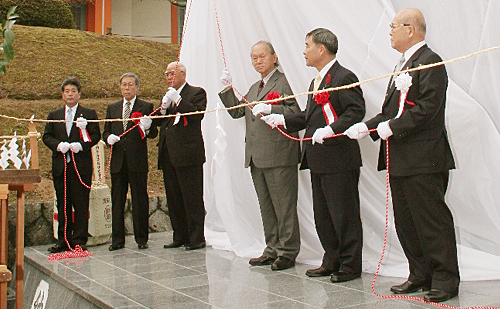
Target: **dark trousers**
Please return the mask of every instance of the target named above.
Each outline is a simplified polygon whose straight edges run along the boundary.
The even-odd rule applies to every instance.
[[[424,174],[402,177],[390,175],[390,182],[394,211],[396,232],[409,263],[410,273],[409,280],[415,283],[422,283],[431,284],[431,288],[443,290],[452,293],[457,292],[460,280],[457,257],[456,241],[453,218],[444,198],[448,186],[449,171],[436,173]]]
[[[122,169],[117,173],[111,173],[112,191],[111,189],[112,203],[112,243],[116,245],[120,245],[125,243],[125,235],[124,216],[126,200],[129,184],[130,185],[132,204],[132,216],[135,240],[139,244],[144,244],[148,242],[149,224],[149,201],[147,191],[147,172],[134,172],[129,170],[125,155]]]
[[[313,196],[313,207],[316,229],[321,243],[325,252],[323,257],[322,266],[335,271],[339,270],[354,273],[361,273],[362,269],[362,249],[363,239],[362,226],[360,216],[360,210],[358,186],[359,176],[359,169],[344,172],[323,174],[311,172],[311,176]]]
[[[204,234],[205,211],[203,197],[203,172],[202,165],[183,167],[174,167],[171,162],[166,149],[159,154],[162,161],[162,169],[165,186],[168,209],[173,231],[173,241],[183,243],[188,243],[195,244],[205,241]]]
[[[86,245],[88,238],[88,225],[89,197],[90,189],[85,188],[79,180],[74,168],[73,161],[66,164],[66,212],[64,209],[65,196],[64,195],[64,174],[58,177],[54,177],[53,181],[57,199],[58,219],[58,244],[62,246],[66,246],[65,237],[65,226],[66,228],[66,238],[72,247],[76,245]],[[80,175],[84,184],[91,185],[91,174]],[[74,209],[74,222],[72,213]]]

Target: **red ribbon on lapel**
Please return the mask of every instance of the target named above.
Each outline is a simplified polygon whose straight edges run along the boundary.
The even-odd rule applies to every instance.
[[[330,101],[329,100],[329,96],[330,96],[328,92],[321,92],[323,93],[318,93],[314,95],[314,100],[316,101],[317,105],[321,105],[326,124],[329,125],[338,119],[338,117]]]
[[[143,116],[142,112],[136,111],[131,114],[131,118],[139,118]],[[145,137],[145,133],[142,129],[141,126],[138,126],[141,137],[141,139],[144,139]],[[140,122],[140,119],[133,119],[134,123],[137,124]]]
[[[87,129],[85,128],[86,129],[79,128],[80,135],[80,139],[81,139],[85,142],[92,142],[89,134]]]

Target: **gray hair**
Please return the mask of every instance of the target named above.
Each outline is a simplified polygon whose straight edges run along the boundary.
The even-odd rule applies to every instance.
[[[323,28],[318,28],[313,30],[306,34],[306,39],[310,37],[312,37],[312,41],[317,44],[321,44],[325,46],[329,53],[335,56],[338,50],[338,40],[335,34],[330,31],[330,30]]]
[[[128,77],[133,77],[135,79],[135,83],[138,88],[140,85],[140,79],[136,74],[131,72],[126,72],[128,73],[124,73],[120,78],[120,85],[121,83],[123,78]]]
[[[186,73],[187,71],[185,65],[179,62],[175,61],[170,63],[167,65],[167,69],[171,64],[175,64],[177,69],[177,71]]]
[[[276,55],[275,50],[273,46],[270,42],[262,40],[261,40],[252,45],[252,49],[257,45],[261,44],[265,44],[268,48],[271,55]],[[279,63],[278,58],[275,64],[275,67],[278,67],[279,65]]]

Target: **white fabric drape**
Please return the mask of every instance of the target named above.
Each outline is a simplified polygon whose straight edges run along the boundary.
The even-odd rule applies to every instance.
[[[192,84],[206,88],[208,96],[208,110],[221,105],[217,94],[223,87],[219,80],[224,63],[214,6],[217,11],[226,63],[236,89],[245,94],[251,84],[260,78],[251,65],[249,54],[252,45],[259,40],[269,40],[274,46],[283,70],[295,94],[305,92],[316,73],[316,69],[306,67],[303,55],[305,34],[314,28],[323,27],[330,29],[339,37],[338,61],[357,75],[361,81],[391,72],[401,55],[389,46],[389,25],[395,13],[402,8],[416,6],[423,11],[427,24],[427,44],[446,60],[500,44],[500,19],[496,18],[500,10],[500,0],[459,1],[449,0],[436,1],[384,0],[372,1],[350,0],[333,1],[265,0],[193,0],[187,10],[186,30],[181,52],[181,61],[187,66],[187,80]],[[462,280],[500,279],[500,190],[497,185],[500,178],[500,139],[499,68],[500,50],[492,52],[447,65],[449,80],[446,120],[457,169],[451,172],[447,200],[455,219]],[[205,232],[208,244],[216,248],[230,250],[243,257],[255,257],[261,254],[265,246],[259,208],[249,170],[244,168],[244,146],[245,124],[243,119],[233,120],[226,111],[206,114],[202,124],[207,160],[204,166],[205,202],[207,212]],[[363,160],[360,183],[361,206],[364,234],[363,271],[375,272],[382,249],[385,224],[385,173],[375,171],[379,145],[366,138],[360,142]],[[302,245],[298,261],[318,266],[323,253],[314,226],[309,171],[301,171],[299,177],[299,200],[298,205]],[[392,210],[390,205],[387,251],[380,274],[405,277],[408,273],[408,267],[395,233]],[[367,109],[366,120],[380,111],[388,78],[362,85]],[[301,108],[305,108],[306,96],[297,98]]]

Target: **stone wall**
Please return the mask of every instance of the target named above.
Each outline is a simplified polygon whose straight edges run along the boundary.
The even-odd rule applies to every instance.
[[[25,235],[24,239],[25,247],[51,244],[55,242],[53,235],[53,208],[54,202],[45,202],[41,203],[25,204],[25,224],[24,231]],[[165,195],[160,197],[149,197],[149,232],[157,232],[170,231],[171,227]],[[8,219],[9,223],[8,227],[9,235],[9,261],[8,266],[11,270],[15,260],[15,241],[17,208],[15,203],[9,205],[9,210]],[[131,206],[131,202],[128,198],[125,208],[125,224],[126,234],[133,234],[133,228]]]

